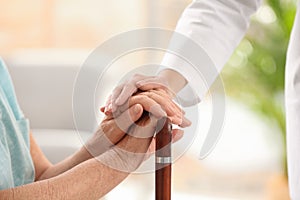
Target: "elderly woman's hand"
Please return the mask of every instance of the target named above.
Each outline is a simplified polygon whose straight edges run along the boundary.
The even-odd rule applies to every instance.
[[[97,158],[100,161],[111,168],[128,173],[134,172],[143,161],[147,154],[146,154],[148,150],[155,132],[158,119],[152,115],[148,116],[144,114],[142,118],[135,124],[131,126],[128,130],[127,134],[113,147],[108,151]]]
[[[156,116],[156,117],[160,117],[163,115],[168,116],[172,123],[180,126],[184,128],[191,125],[191,123],[188,119],[184,117],[184,112],[172,99],[172,97],[165,88],[157,88],[157,89],[153,89],[144,91],[139,91],[127,101],[117,108],[113,113],[110,111],[106,111],[106,115],[110,115],[119,116],[121,112],[122,112],[129,108],[129,105],[132,105],[137,103],[141,103],[146,111],[150,112]],[[105,112],[105,108],[103,106],[100,111]]]
[[[113,147],[108,151],[102,155],[97,158],[102,163],[109,167],[123,172],[130,173],[136,170],[141,164],[145,159],[149,158],[149,153],[150,149],[154,147],[153,145],[154,137],[155,132],[161,128],[158,124],[163,124],[157,122],[161,119],[164,124],[165,118],[161,118],[159,119],[152,115],[146,115],[144,114],[138,122],[130,127],[127,134]],[[177,129],[173,129],[172,132],[173,135],[178,134],[180,131],[182,134],[183,131]]]
[[[150,90],[150,91],[138,93],[137,95],[131,97],[128,102],[124,104],[116,110],[116,112],[105,116],[98,129],[92,138],[85,145],[90,154],[95,157],[105,152],[111,148],[121,140],[128,131],[127,131],[141,116],[144,110],[146,111],[158,119],[165,116],[169,116],[173,123],[181,125],[183,127],[189,126],[191,124],[189,120],[184,117],[184,113],[172,100],[164,91],[156,90]],[[177,139],[182,136],[182,131],[174,131],[174,138]]]
[[[119,140],[123,138],[127,131],[129,127],[141,117],[143,112],[143,107],[139,103],[134,105],[130,106],[130,108],[123,112],[118,117],[114,119],[112,115],[105,117],[91,139],[88,140],[85,146],[89,153],[94,157],[95,157],[105,152],[115,145]]]

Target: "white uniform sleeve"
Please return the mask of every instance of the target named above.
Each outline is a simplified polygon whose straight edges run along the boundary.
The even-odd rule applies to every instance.
[[[204,77],[206,80],[206,86],[210,87],[211,83],[212,84],[240,41],[243,37],[249,25],[250,17],[258,8],[260,4],[260,0],[197,0],[193,2],[186,8],[177,24],[175,31],[189,38],[198,44],[204,51],[211,60],[213,64],[206,63],[202,63],[202,66],[195,66],[199,72],[204,65],[210,65],[217,68],[211,78]],[[196,92],[196,98],[189,95],[186,87],[178,94],[184,104],[191,105],[199,102],[207,92],[207,87],[199,86],[199,81],[195,77],[190,65],[181,58],[171,53],[166,53],[162,62],[162,66],[161,70],[165,68],[170,68],[178,72],[184,76],[189,83],[189,86]],[[187,46],[182,45],[183,47],[188,48]]]
[[[287,54],[286,66],[285,81],[285,99],[286,121],[286,131],[287,151],[288,171],[288,175],[290,195],[290,200],[299,200],[300,198],[300,135],[299,131],[300,127],[300,68],[300,1],[298,1],[297,14],[294,23],[293,28],[290,39]]]

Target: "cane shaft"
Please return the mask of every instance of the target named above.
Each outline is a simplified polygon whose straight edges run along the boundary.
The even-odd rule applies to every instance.
[[[169,120],[165,120],[165,123],[163,127],[156,136],[156,149],[155,153],[156,161],[155,185],[155,194],[156,200],[170,200],[171,198],[171,147],[172,139],[171,128],[171,124],[167,121]]]

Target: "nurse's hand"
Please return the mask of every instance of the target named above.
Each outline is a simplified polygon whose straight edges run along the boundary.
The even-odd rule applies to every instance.
[[[191,122],[183,115],[185,114],[183,110],[174,102],[170,96],[165,90],[161,89],[157,89],[155,90],[139,91],[133,95],[130,99],[120,106],[117,109],[114,113],[110,113],[110,115],[114,115],[115,117],[119,116],[119,115],[130,107],[130,105],[138,104],[138,103],[142,105],[144,110],[148,112],[153,114],[154,116],[159,118],[163,116],[167,116],[173,124],[180,125],[178,126],[184,127],[183,128],[191,125]]]
[[[128,99],[132,95],[139,91],[158,90],[158,89],[163,90],[172,98],[174,98],[177,92],[178,92],[187,84],[187,80],[178,72],[171,69],[165,69],[160,72],[158,76],[148,76],[137,74],[135,75],[124,83],[116,87],[108,99],[106,105],[100,109],[106,114],[116,111],[118,107],[124,104]]]
[[[162,76],[147,76],[139,74],[136,74],[124,83],[116,87],[108,99],[106,105],[100,109],[104,111],[105,115],[106,114],[110,112],[115,112],[118,106],[120,106],[124,104],[128,99],[131,96],[139,90],[145,91],[153,89],[160,89],[164,90],[167,94],[173,97],[174,95],[168,86],[168,81]]]

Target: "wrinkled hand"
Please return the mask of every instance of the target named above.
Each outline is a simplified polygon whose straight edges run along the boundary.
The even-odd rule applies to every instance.
[[[154,117],[153,115],[147,116],[144,115],[138,122],[129,128],[128,133],[117,145],[112,148],[106,153],[97,158],[101,161],[101,162],[112,168],[125,172],[130,173],[136,170],[147,157],[149,157],[149,149],[153,148],[153,140],[154,140],[153,136],[157,128],[158,118]],[[176,129],[175,128],[172,132],[175,138],[177,134],[181,133],[182,134],[183,132]]]
[[[87,149],[94,157],[99,155],[105,152],[115,145],[123,138],[127,131],[130,126],[139,119],[144,111],[146,111],[151,114],[158,119],[165,116],[170,116],[170,118],[173,123],[181,125],[183,127],[187,127],[192,123],[187,119],[185,118],[182,110],[173,102],[171,98],[162,91],[156,90],[150,91],[140,93],[135,96],[131,97],[127,103],[122,105],[114,114],[106,115],[104,119],[101,123],[98,129],[90,140],[86,144]],[[184,132],[181,131],[174,131],[174,138],[180,138]]]
[[[114,112],[116,111],[117,107],[123,105],[129,98],[131,96],[139,90],[146,91],[148,90],[159,89],[165,90],[166,93],[171,96],[174,96],[174,94],[168,87],[168,83],[166,79],[160,76],[147,76],[139,74],[135,74],[132,78],[128,80],[124,83],[116,87],[113,91],[109,98],[106,104],[102,109],[105,113]]]
[[[191,123],[188,119],[184,117],[184,112],[172,99],[165,91],[166,90],[159,89],[155,89],[157,90],[150,90],[143,92],[139,92],[134,95],[135,96],[130,97],[129,101],[118,107],[118,108],[114,113],[115,116],[119,116],[119,113],[123,112],[131,105],[133,105],[139,103],[143,106],[144,110],[150,113],[151,113],[158,118],[162,117],[163,116],[168,116],[172,123],[178,125],[182,127],[186,127],[191,125]]]
[[[115,116],[118,116],[118,113],[122,112],[129,107],[128,104],[144,102],[146,101],[151,102],[155,102],[158,104],[151,107],[147,104],[143,104],[144,109],[149,112],[153,113],[157,117],[161,117],[163,113],[163,115],[167,115],[173,124],[180,125],[178,126],[185,127],[190,126],[191,122],[186,118],[184,116],[184,111],[172,100],[172,96],[166,86],[158,83],[152,83],[152,79],[157,79],[155,78],[150,78],[144,81],[147,83],[141,83],[141,88],[146,91],[137,90],[134,95],[127,101],[123,103],[117,107],[114,112],[111,107],[114,103],[113,104],[115,98],[111,95],[108,100],[105,107],[101,107],[103,108],[99,109],[107,115],[111,115],[113,111]],[[124,86],[125,87],[123,91],[128,89],[130,87]],[[151,89],[152,87],[156,87],[156,89]],[[124,95],[119,96],[123,98],[125,94]]]
[[[143,108],[141,104],[137,104],[131,106],[117,117],[114,120],[113,116],[105,116],[105,117],[91,139],[88,140],[85,146],[88,151],[93,157],[97,157],[107,151],[123,138],[126,133],[127,132],[123,130],[128,130],[129,127],[141,117],[143,112]]]

